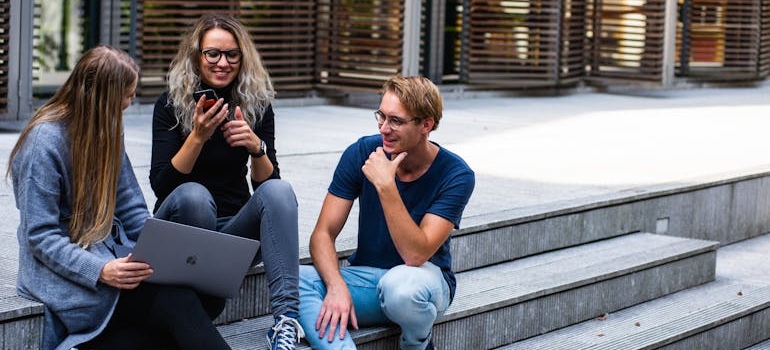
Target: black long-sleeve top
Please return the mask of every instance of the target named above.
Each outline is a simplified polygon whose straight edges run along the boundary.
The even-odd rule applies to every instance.
[[[211,193],[217,206],[217,217],[232,216],[244,205],[251,195],[248,185],[247,175],[248,153],[245,147],[232,147],[227,144],[221,130],[217,129],[212,136],[204,145],[190,174],[182,174],[173,167],[171,160],[181,148],[186,138],[176,120],[173,106],[168,103],[168,92],[164,92],[158,99],[154,107],[152,129],[153,138],[152,143],[151,167],[149,177],[151,186],[157,198],[154,211],[158,209],[163,200],[178,186],[186,182],[196,182],[205,186]],[[281,178],[276,156],[275,143],[275,127],[274,112],[270,104],[265,111],[260,123],[253,128],[256,135],[266,143],[268,156],[274,168],[269,179]],[[229,92],[217,91],[218,95],[228,101]],[[256,188],[261,184],[252,180],[252,188]]]

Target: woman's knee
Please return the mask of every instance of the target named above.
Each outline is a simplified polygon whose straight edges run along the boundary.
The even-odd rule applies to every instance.
[[[290,183],[284,180],[278,179],[271,179],[263,183],[256,189],[255,194],[261,196],[263,199],[263,203],[268,203],[276,205],[281,205],[292,208],[292,207],[296,209],[297,205],[296,196]]]
[[[194,182],[188,182],[182,184],[175,188],[167,198],[171,198],[177,202],[177,205],[186,207],[199,206],[205,203],[207,203],[213,206],[215,203],[212,195],[208,189],[201,184]]]
[[[212,195],[206,187],[198,183],[193,182],[189,182],[180,185],[172,191],[162,204],[156,214],[158,218],[195,226],[207,228],[214,228],[216,225],[216,216],[217,210],[215,202]]]

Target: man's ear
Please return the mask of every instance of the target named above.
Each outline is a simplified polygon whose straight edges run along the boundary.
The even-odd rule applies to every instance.
[[[421,123],[421,128],[423,132],[428,133],[434,130],[435,120],[434,118],[430,117],[425,117]]]

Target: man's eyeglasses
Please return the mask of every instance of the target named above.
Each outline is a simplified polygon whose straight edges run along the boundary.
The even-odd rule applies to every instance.
[[[201,51],[201,52],[208,63],[213,64],[217,64],[220,60],[223,53],[227,62],[231,64],[235,64],[239,62],[242,56],[242,52],[238,49],[225,50],[211,49],[206,49]]]
[[[384,113],[378,110],[374,112],[374,116],[380,128],[387,122],[387,124],[391,130],[397,130],[403,125],[412,122],[419,118],[413,118],[406,120],[396,117],[390,116],[392,117],[386,117]]]

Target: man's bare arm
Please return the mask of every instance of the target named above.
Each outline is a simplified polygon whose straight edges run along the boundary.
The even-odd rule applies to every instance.
[[[326,285],[327,293],[316,321],[316,329],[320,330],[319,337],[323,338],[328,325],[329,327],[328,341],[332,340],[338,332],[340,340],[344,337],[349,321],[354,329],[358,329],[357,322],[351,296],[345,282],[340,274],[339,265],[335,244],[336,239],[344,226],[354,201],[340,198],[328,193],[325,198],[316,226],[310,238],[310,252],[316,269]]]

